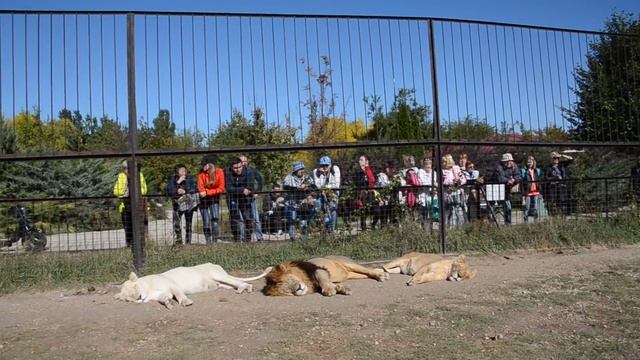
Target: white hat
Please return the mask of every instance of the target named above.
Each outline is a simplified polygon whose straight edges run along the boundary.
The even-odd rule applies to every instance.
[[[512,155],[510,153],[506,153],[502,155],[501,162],[513,161],[514,160]]]

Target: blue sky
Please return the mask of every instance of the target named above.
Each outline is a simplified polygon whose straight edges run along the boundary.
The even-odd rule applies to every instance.
[[[281,124],[287,116],[305,134],[307,108],[302,104],[309,94],[318,96],[318,85],[304,72],[307,66],[317,73],[322,67],[320,56],[330,56],[333,71],[331,92],[336,101],[336,114],[369,121],[363,96],[379,95],[385,111],[390,107],[396,90],[402,87],[414,88],[419,102],[432,106],[425,22],[328,20],[279,18],[163,17],[136,17],[137,109],[142,122],[152,119],[159,108],[170,109],[179,128],[211,132],[228,119],[232,110],[250,111],[254,104],[266,110],[268,121]],[[445,122],[469,115],[485,119],[491,123],[522,121],[530,129],[553,125],[565,127],[558,110],[572,103],[572,69],[583,62],[587,44],[594,38],[587,35],[524,30],[519,28],[481,26],[447,22],[435,24],[441,115]],[[46,119],[64,106],[97,116],[106,114],[126,124],[126,45],[124,32],[125,18],[120,16],[42,16],[1,15],[0,23],[0,111],[8,117],[27,108],[39,107]],[[637,2],[627,1],[365,1],[153,1],[20,1],[4,0],[0,6],[4,10],[126,10],[296,14],[415,16],[491,21],[586,30],[599,30],[613,9],[637,12]]]
[[[614,9],[618,9],[636,12],[640,9],[637,1],[629,0],[546,0],[534,1],[488,0],[441,1],[425,0],[398,1],[378,0],[324,1],[264,0],[205,1],[201,0],[161,1],[138,0],[134,1],[113,0],[109,1],[27,0],[3,0],[0,7],[4,9],[19,10],[131,10],[168,11],[242,12],[251,13],[373,15],[444,17],[449,18],[517,23],[522,24],[594,30],[600,29],[606,16]]]

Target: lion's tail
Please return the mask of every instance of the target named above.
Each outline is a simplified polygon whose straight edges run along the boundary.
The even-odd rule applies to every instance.
[[[246,278],[240,278],[231,276],[234,278],[234,279],[247,282],[248,281],[252,281],[260,279],[266,276],[272,269],[272,267],[268,267],[259,275],[254,277]]]

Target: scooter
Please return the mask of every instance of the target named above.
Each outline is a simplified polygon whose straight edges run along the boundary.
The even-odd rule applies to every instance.
[[[47,243],[47,239],[44,231],[36,227],[34,227],[32,221],[27,216],[25,207],[19,204],[17,204],[9,208],[7,212],[10,217],[15,217],[18,222],[18,226],[13,236],[8,240],[1,242],[0,246],[10,246],[17,241],[21,241],[26,251],[38,252],[44,250]]]

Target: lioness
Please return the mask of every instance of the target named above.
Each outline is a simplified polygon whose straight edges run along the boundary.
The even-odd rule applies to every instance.
[[[394,260],[388,263],[383,266],[384,271],[390,273],[399,273],[413,276],[406,284],[410,286],[417,284],[436,281],[446,280],[458,281],[475,277],[477,271],[469,267],[464,254],[454,258],[448,258],[435,254],[412,252]]]
[[[194,302],[185,295],[217,289],[219,287],[237,289],[238,293],[253,292],[253,286],[246,282],[260,279],[273,269],[269,267],[259,276],[248,278],[239,278],[229,275],[221,266],[209,263],[199,265],[190,267],[180,267],[172,269],[160,274],[149,275],[138,278],[134,272],[130,273],[128,280],[123,283],[120,291],[114,298],[121,300],[142,303],[146,303],[155,299],[169,309],[173,308],[171,303],[174,297],[180,305],[187,306]]]
[[[301,296],[311,292],[320,292],[325,296],[332,296],[336,294],[351,295],[350,289],[339,283],[349,279],[361,279],[370,278],[380,281],[388,279],[389,275],[381,269],[373,269],[362,266],[347,257],[332,256],[323,258],[314,258],[307,261],[287,261],[276,266],[266,277],[266,285],[263,290],[264,295],[275,296],[283,296],[290,295]]]

